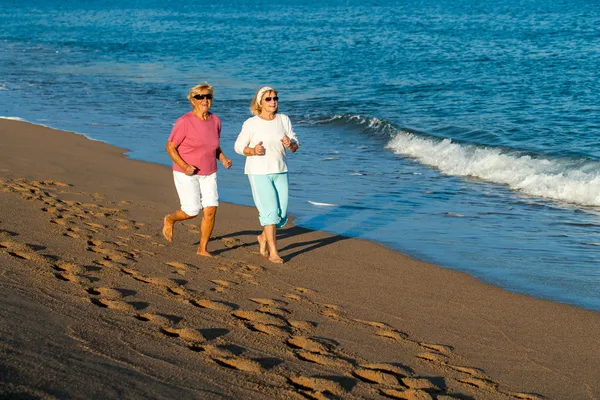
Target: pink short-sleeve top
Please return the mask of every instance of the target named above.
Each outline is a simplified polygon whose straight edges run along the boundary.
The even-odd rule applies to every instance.
[[[175,145],[180,156],[187,164],[193,165],[196,169],[195,175],[210,175],[217,171],[217,150],[220,145],[221,122],[217,116],[211,113],[208,120],[201,120],[194,115],[193,112],[188,112],[178,119],[173,128],[168,140]],[[173,163],[173,170],[180,172],[185,172],[175,163]]]

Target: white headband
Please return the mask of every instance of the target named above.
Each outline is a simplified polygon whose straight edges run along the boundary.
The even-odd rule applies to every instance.
[[[256,100],[258,105],[259,103],[259,106],[262,100],[262,96],[263,96],[265,92],[272,91],[274,91],[274,89],[268,86],[263,86],[259,91]]]

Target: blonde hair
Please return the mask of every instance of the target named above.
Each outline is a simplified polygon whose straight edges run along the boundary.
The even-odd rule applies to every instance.
[[[267,86],[263,86],[258,89],[253,98],[250,107],[249,106],[250,112],[254,115],[260,115],[262,111],[262,106],[257,102],[257,98],[261,90]],[[276,90],[271,87],[271,89],[266,91],[265,90],[262,97],[263,99],[265,94],[273,92],[276,97],[278,94],[277,90]]]
[[[187,97],[190,102],[191,103],[194,96],[198,94],[200,94],[200,92],[208,90],[210,95],[214,96],[214,90],[213,86],[206,82],[205,82],[191,88],[188,93]]]

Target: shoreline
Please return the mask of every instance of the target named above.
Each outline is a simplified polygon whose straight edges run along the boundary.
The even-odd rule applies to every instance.
[[[385,390],[418,389],[392,383],[407,377],[426,379],[445,394],[504,399],[513,392],[530,398],[596,398],[600,393],[597,377],[600,361],[593,358],[600,350],[600,318],[595,312],[511,292],[482,282],[467,274],[417,261],[377,243],[291,226],[282,230],[279,245],[286,264],[279,268],[265,262],[252,251],[258,226],[254,207],[221,203],[211,247],[219,256],[215,261],[195,258],[194,242],[197,232],[188,225],[177,226],[174,244],[167,245],[160,235],[161,215],[178,206],[168,167],[124,157],[125,150],[76,134],[4,118],[0,121],[3,143],[0,149],[0,177],[3,181],[2,208],[22,211],[0,216],[3,246],[0,255],[6,261],[2,286],[19,292],[21,299],[9,311],[34,310],[61,300],[63,309],[57,305],[50,306],[56,332],[64,332],[63,318],[77,321],[79,337],[95,336],[84,326],[93,326],[100,332],[129,333],[135,346],[201,370],[207,377],[194,386],[191,375],[174,387],[146,361],[136,359],[131,365],[142,364],[145,375],[154,370],[148,386],[157,389],[196,391],[210,387],[209,397],[250,395],[276,398],[283,393],[301,395],[303,391],[347,397],[373,397]],[[95,227],[73,217],[59,218],[39,209],[51,207],[23,197],[23,191],[14,187],[34,182],[59,181],[70,186],[44,185],[51,198],[87,198],[80,203],[106,207],[109,217],[127,214]],[[255,351],[282,362],[272,367],[241,362],[239,354],[216,355],[204,350],[210,360],[197,363],[198,352],[184,355],[181,346],[168,341],[178,336],[186,343],[211,341],[207,333],[201,341],[190,332],[218,328],[203,326],[205,318],[229,333],[213,339]],[[102,245],[135,231],[145,240],[135,243],[136,256],[118,258],[99,251]],[[2,333],[1,354],[11,342],[46,332],[33,322],[13,323]],[[133,301],[103,295],[102,289],[122,289],[126,281],[143,302],[171,312],[150,312],[125,306]],[[18,360],[8,356],[9,366],[18,370],[0,391],[12,388],[49,393],[52,384],[26,385],[29,372],[19,369]],[[248,311],[254,296],[272,299],[265,316],[279,316],[278,323],[234,317],[241,309],[255,317],[262,311]],[[144,315],[178,315],[181,321],[169,320],[146,332],[142,321],[133,333],[125,321]],[[188,305],[198,298],[231,307],[220,317],[197,315],[199,308]],[[96,337],[85,342],[90,349],[111,348],[110,357],[122,361],[123,347]],[[52,248],[52,256],[102,269],[57,270],[57,261],[43,255]],[[388,374],[379,369],[357,368],[367,362],[406,366],[411,372]],[[55,356],[62,360],[71,352],[80,353],[82,348],[64,349],[40,359],[22,353],[23,359],[46,363]],[[324,382],[297,382],[301,378],[323,376],[324,372],[340,377],[331,388]],[[107,389],[82,374],[77,383],[108,394]],[[241,378],[262,389],[250,389],[244,383],[233,388],[215,383],[221,379],[232,384]],[[112,324],[104,325],[84,313],[106,313]],[[67,380],[53,385],[75,395],[77,389]],[[315,323],[292,325],[290,315]],[[165,266],[165,260],[171,260],[187,268]],[[19,252],[30,255],[30,259],[15,257]],[[183,284],[172,281],[182,277],[190,281]],[[366,376],[382,382],[368,384]],[[107,376],[123,376],[105,369]],[[96,254],[105,254],[102,259],[89,259]],[[9,314],[0,314],[0,319],[8,321]],[[429,387],[424,393],[440,393]],[[105,280],[113,285],[98,287]],[[5,297],[2,305],[13,304]],[[127,235],[130,243],[139,239]],[[44,271],[35,268],[35,259]],[[143,344],[149,338],[156,344]],[[285,345],[291,340],[299,346]]]
[[[548,301],[578,308],[600,314],[600,308],[594,308],[589,301],[573,298],[569,298],[559,294],[552,294],[542,291],[536,292],[531,286],[527,287],[512,284],[512,281],[502,281],[491,276],[487,276],[482,270],[475,270],[466,268],[462,268],[452,263],[448,266],[442,266],[430,257],[425,254],[403,250],[398,243],[392,242],[377,241],[371,238],[362,238],[355,236],[349,236],[347,237],[378,244],[392,251],[402,253],[410,258],[424,263],[438,266],[442,268],[463,273],[473,277],[483,283],[514,293],[520,294],[541,300]],[[170,168],[170,165],[144,160],[132,156],[135,151],[129,148],[112,144],[101,139],[96,139],[91,137],[84,133],[65,130],[38,123],[33,122],[17,117],[0,116],[0,120],[17,121],[57,131],[66,132],[83,137],[88,140],[105,144],[117,148],[121,149],[123,156],[128,159]],[[249,207],[254,210],[250,193],[249,195],[249,202],[240,201],[240,195],[232,194],[236,201],[227,201],[226,203],[236,206]],[[290,214],[290,222],[297,220],[296,216]],[[339,235],[335,232],[331,232],[324,230],[323,232],[332,235]],[[315,230],[311,227],[303,226],[301,227],[310,230]],[[222,192],[228,191],[222,186]],[[225,172],[221,169],[220,173]],[[301,217],[306,217],[306,214]]]

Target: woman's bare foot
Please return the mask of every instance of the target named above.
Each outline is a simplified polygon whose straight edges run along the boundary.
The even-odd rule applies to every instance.
[[[173,227],[174,223],[170,220],[168,215],[164,217],[163,222],[163,226],[162,233],[164,237],[168,242],[172,242],[173,232]]]
[[[284,260],[280,257],[277,255],[272,255],[274,256],[270,256],[269,259],[270,262],[276,264],[283,264],[284,262]]]
[[[268,258],[269,254],[267,250],[267,242],[266,238],[264,238],[262,234],[260,235],[258,235],[257,238],[259,245],[259,250],[261,255]]]
[[[208,257],[214,257],[211,253],[206,250],[202,250],[198,249],[197,254],[198,255]]]

